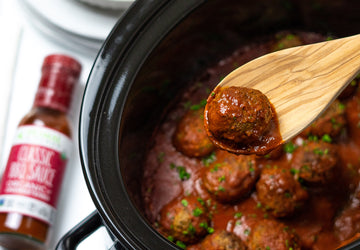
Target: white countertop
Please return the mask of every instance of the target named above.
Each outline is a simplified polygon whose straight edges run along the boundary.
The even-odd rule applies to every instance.
[[[3,148],[0,152],[1,168],[3,170],[16,128],[20,120],[31,108],[40,77],[40,70],[44,57],[53,53],[65,53],[79,60],[83,67],[80,81],[75,93],[74,104],[70,113],[72,121],[75,152],[67,167],[61,193],[59,198],[57,219],[49,243],[49,249],[54,249],[59,239],[69,230],[93,211],[95,207],[91,199],[83,177],[78,149],[78,119],[81,99],[83,90],[97,52],[93,45],[88,48],[79,44],[72,46],[72,41],[62,41],[55,36],[64,36],[59,32],[52,29],[47,30],[38,26],[39,20],[29,20],[35,18],[28,14],[23,5],[25,0],[10,1],[6,0],[0,0],[0,20],[5,20],[5,25],[0,25],[1,36],[0,47],[3,53],[9,49],[15,41],[14,37],[19,37],[18,57],[13,65],[14,71],[13,77],[3,78],[0,87],[0,99],[6,100],[1,94],[7,89],[12,89],[9,99],[8,109],[9,111],[4,123],[6,128],[4,138]],[[77,249],[109,249],[112,244],[110,238],[103,227],[82,243]],[[76,10],[83,8],[88,12],[82,16],[76,13],[77,17],[72,22],[76,19],[88,18],[87,22],[90,27],[94,21],[98,24],[100,19],[91,20],[92,12],[97,8],[91,8],[73,0],[60,0],[66,2],[66,6],[73,6]],[[111,29],[114,23],[116,12],[111,12],[111,16],[100,20],[104,21],[102,31],[100,25],[96,25],[96,39],[102,39]],[[75,23],[71,32],[78,33],[77,29],[83,32],[82,37],[91,36],[89,31],[83,30],[80,23]],[[59,1],[34,0],[34,2],[50,5],[54,3],[59,5]],[[6,64],[12,60],[0,57],[0,61]],[[66,32],[72,26],[64,26]],[[5,113],[5,105],[0,111]],[[10,39],[12,33],[18,34]],[[61,20],[61,14],[56,21]],[[0,77],[5,73],[1,71]],[[49,30],[54,34],[48,34]],[[99,10],[103,16],[104,12]],[[55,7],[59,11],[59,6]]]

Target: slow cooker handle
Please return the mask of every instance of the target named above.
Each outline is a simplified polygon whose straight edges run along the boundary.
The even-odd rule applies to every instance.
[[[93,212],[73,228],[69,231],[61,238],[56,247],[56,250],[71,250],[76,249],[77,246],[87,237],[94,232],[103,225],[102,220],[98,212],[96,210]],[[124,248],[119,248],[118,244],[115,242],[114,246],[110,249],[122,249]]]

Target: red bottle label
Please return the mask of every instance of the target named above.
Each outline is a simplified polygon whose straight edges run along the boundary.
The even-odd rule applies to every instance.
[[[71,151],[71,140],[63,134],[53,129],[31,125],[19,127],[12,147],[10,153],[7,165],[1,181],[0,190],[0,212],[14,212],[33,217],[52,225],[54,219],[56,206],[66,165]]]

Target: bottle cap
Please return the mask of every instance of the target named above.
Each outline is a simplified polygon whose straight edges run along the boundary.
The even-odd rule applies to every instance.
[[[63,112],[67,112],[70,106],[73,89],[79,78],[81,71],[81,64],[75,59],[69,56],[65,55],[57,54],[46,56],[43,62],[42,69],[42,74],[37,92],[35,97],[34,106],[39,107],[46,107],[58,110]]]

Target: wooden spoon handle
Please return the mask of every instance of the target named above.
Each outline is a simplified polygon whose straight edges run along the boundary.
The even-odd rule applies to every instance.
[[[272,53],[256,59],[242,66],[227,76],[218,86],[242,86],[257,89],[266,95],[274,106],[279,118],[279,125],[282,136],[285,141],[297,134],[304,127],[318,117],[320,111],[326,108],[346,86],[360,71],[360,35],[356,35],[350,37],[314,44],[296,47]],[[291,126],[292,123],[296,123],[297,127]]]

